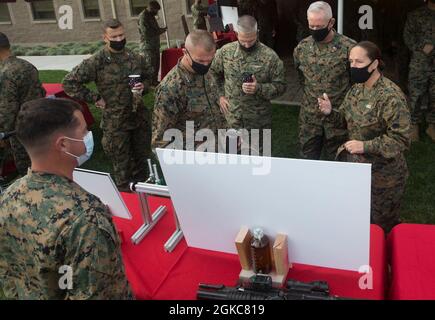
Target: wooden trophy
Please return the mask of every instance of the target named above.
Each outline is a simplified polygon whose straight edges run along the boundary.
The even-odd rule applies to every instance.
[[[289,263],[288,250],[288,237],[284,234],[277,234],[272,247],[270,247],[273,269],[268,275],[272,278],[272,285],[275,287],[284,287],[286,282],[288,271],[293,266]],[[253,268],[253,261],[251,251],[251,242],[253,237],[251,232],[247,226],[242,226],[235,240],[235,243],[242,269],[239,276],[239,280],[243,283],[249,281],[251,277],[255,275]]]

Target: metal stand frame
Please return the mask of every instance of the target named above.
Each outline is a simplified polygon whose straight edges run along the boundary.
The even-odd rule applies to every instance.
[[[138,183],[134,184],[132,183],[129,188],[134,192],[138,194],[140,202],[141,212],[144,223],[134,234],[131,238],[132,243],[138,245],[148,233],[158,222],[167,210],[166,206],[160,206],[155,212],[151,213],[149,208],[148,197],[150,195],[158,196],[171,199],[168,187],[159,185],[144,183]],[[176,229],[172,236],[167,241],[164,246],[165,251],[172,252],[183,237],[183,234],[174,208],[173,207]]]
[[[174,233],[172,235],[167,241],[164,246],[165,251],[168,252],[172,252],[184,236],[180,226],[179,221],[174,208],[174,215],[176,227],[176,229]]]

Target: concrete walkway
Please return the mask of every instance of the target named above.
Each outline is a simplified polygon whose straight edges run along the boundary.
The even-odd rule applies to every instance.
[[[63,56],[21,56],[20,58],[28,61],[34,65],[38,70],[63,70],[70,71],[76,66],[81,63],[84,59],[88,58],[92,55],[65,55]]]

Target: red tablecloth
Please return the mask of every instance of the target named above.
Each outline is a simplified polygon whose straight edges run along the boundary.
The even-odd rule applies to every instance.
[[[123,197],[133,217],[132,221],[114,217],[114,221],[122,238],[122,248],[123,258],[128,278],[135,294],[138,299],[151,299],[157,289],[166,278],[175,264],[185,251],[186,247],[185,241],[175,248],[172,253],[165,253],[163,245],[175,230],[173,216],[172,207],[169,200],[160,198],[151,197],[150,202],[150,210],[155,210],[160,204],[167,205],[168,211],[155,227],[148,234],[139,245],[132,244],[130,238],[139,228],[143,222],[140,211],[140,208],[137,196],[134,194],[122,193]]]
[[[165,49],[162,53],[161,66],[161,79],[163,79],[172,68],[176,65],[178,61],[183,55],[183,53],[182,48],[167,48],[169,49]]]
[[[241,268],[236,255],[214,252],[192,248],[188,248],[184,239],[180,243],[173,253],[165,253],[163,246],[175,229],[172,211],[168,212],[138,246],[131,244],[130,237],[140,226],[142,222],[139,211],[139,205],[136,194],[122,194],[133,216],[133,221],[114,218],[115,223],[123,238],[122,250],[128,278],[138,299],[195,299],[198,282],[235,286]],[[373,271],[373,289],[361,290],[359,286],[360,273],[302,265],[295,265],[289,274],[289,278],[304,281],[324,280],[328,282],[332,293],[344,297],[371,299],[383,299],[386,286],[386,257],[384,233],[379,227],[372,225],[371,230],[371,245],[370,264]],[[152,198],[152,205],[154,209],[161,203],[170,204],[169,200],[157,198]]]
[[[388,238],[389,257],[391,266],[392,280],[389,295],[389,299],[398,299],[402,300],[411,299],[431,299],[435,299],[435,226],[430,225],[402,224],[395,227],[390,234]]]
[[[237,34],[233,31],[229,31],[231,32],[222,33],[218,34],[218,38],[215,41],[218,48],[220,48],[226,44],[236,41],[237,41]]]
[[[63,87],[62,84],[58,83],[52,83],[50,84],[44,83],[43,86],[46,91],[46,96],[54,95],[55,97],[59,98],[63,98],[70,99],[75,101],[81,105],[83,110],[83,114],[88,127],[90,127],[95,121],[92,115],[86,102],[74,99],[69,96],[63,91]]]
[[[16,167],[14,161],[10,160],[12,161],[6,161],[3,166],[2,172],[2,176],[6,177],[10,174],[16,171]]]

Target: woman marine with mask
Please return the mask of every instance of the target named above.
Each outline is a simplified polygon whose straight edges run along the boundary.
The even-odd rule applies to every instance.
[[[404,151],[410,146],[410,115],[405,96],[398,86],[382,75],[382,71],[384,66],[379,48],[372,42],[365,41],[357,44],[351,51],[349,57],[351,68],[351,79],[354,84],[347,94],[341,106],[337,111],[333,110],[327,95],[319,99],[319,110],[339,127],[348,128],[349,140],[338,151],[344,151],[346,161],[372,163],[371,222],[380,225],[387,233],[393,227],[400,222],[400,208],[405,189],[408,172]]]

